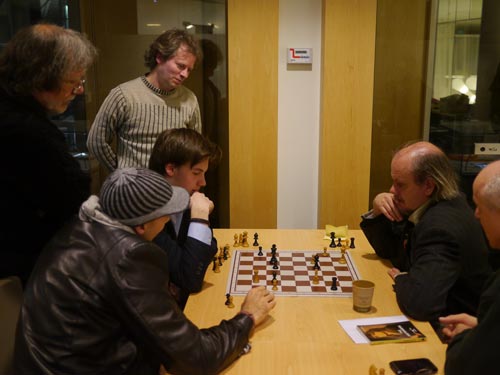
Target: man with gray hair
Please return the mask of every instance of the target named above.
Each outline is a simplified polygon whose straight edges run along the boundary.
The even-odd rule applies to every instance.
[[[84,36],[76,31],[49,24],[38,24],[21,30],[8,42],[0,56],[0,171],[0,209],[2,213],[0,221],[0,278],[16,274],[25,283],[43,246],[63,223],[79,210],[79,206],[90,194],[90,180],[70,153],[63,134],[48,117],[65,112],[71,101],[84,92],[83,84],[86,71],[96,58],[96,50]]]
[[[263,287],[254,288],[248,292],[239,312],[231,319],[222,321],[218,326],[200,330],[184,316],[168,289],[169,277],[168,255],[152,241],[169,220],[171,215],[185,210],[189,203],[189,193],[182,188],[171,186],[162,175],[148,169],[136,168],[114,170],[103,183],[99,197],[93,195],[81,205],[80,215],[62,229],[45,248],[39,259],[26,288],[17,331],[15,351],[15,368],[17,374],[91,374],[158,375],[161,364],[170,374],[216,374],[249,349],[248,343],[252,328],[262,323],[275,305],[274,295]]]
[[[440,322],[445,326],[443,333],[452,339],[448,347],[446,355],[445,374],[449,375],[468,374],[492,374],[497,372],[498,352],[497,344],[500,333],[500,325],[498,321],[500,314],[500,270],[497,270],[486,283],[480,302],[476,317],[463,313],[440,318]],[[500,247],[500,161],[495,161],[483,169],[476,178],[473,185],[473,198],[476,205],[475,215],[479,220],[484,230],[490,246],[497,251]]]
[[[428,142],[418,142],[405,145],[396,152],[391,163],[392,186],[389,192],[379,194],[374,198],[372,210],[363,216],[361,228],[375,251],[380,257],[391,260],[394,267],[387,272],[394,281],[394,288],[398,304],[404,313],[417,320],[427,320],[435,324],[439,316],[459,312],[475,313],[479,303],[479,297],[485,281],[491,272],[488,262],[488,251],[485,239],[479,223],[474,217],[472,210],[459,192],[455,174],[447,157],[439,148]]]
[[[105,99],[98,112],[89,133],[87,144],[90,153],[109,171],[125,167],[147,167],[154,144],[159,134],[168,129],[184,127],[191,128],[201,133],[202,129],[198,102],[194,93],[182,85],[194,68],[196,61],[201,58],[201,50],[196,39],[184,30],[172,29],[166,31],[155,40],[145,54],[145,65],[150,69],[149,73],[115,87]],[[110,144],[116,138],[116,153]]]

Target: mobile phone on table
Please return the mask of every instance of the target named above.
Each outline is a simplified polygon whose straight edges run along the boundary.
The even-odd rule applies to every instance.
[[[391,361],[389,364],[394,373],[398,375],[428,375],[435,374],[438,369],[429,359],[425,358],[418,358],[416,359],[411,359]]]

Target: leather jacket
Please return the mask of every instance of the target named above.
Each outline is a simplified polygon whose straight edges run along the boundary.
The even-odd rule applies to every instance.
[[[16,374],[114,374],[157,375],[161,363],[172,374],[211,374],[219,372],[232,362],[244,351],[253,325],[252,319],[243,313],[229,320],[224,320],[217,326],[206,329],[199,329],[185,317],[168,290],[169,277],[167,255],[161,248],[121,228],[75,219],[63,228],[49,243],[41,255],[27,285],[16,336],[15,363]]]

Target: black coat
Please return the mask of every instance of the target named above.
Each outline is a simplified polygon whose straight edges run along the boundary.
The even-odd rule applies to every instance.
[[[16,374],[47,374],[158,375],[160,363],[172,374],[211,374],[219,372],[239,356],[247,343],[253,323],[249,315],[239,314],[229,320],[223,320],[218,326],[200,330],[185,317],[167,288],[169,278],[167,253],[156,245],[122,229],[76,220],[63,228],[44,249],[27,285],[16,338],[15,363]]]
[[[78,210],[81,203],[88,198],[90,190],[90,177],[81,170],[78,163],[69,152],[63,133],[48,119],[42,107],[32,97],[14,98],[0,89],[0,256],[0,278],[17,274],[25,283],[42,248],[57,230]]]
[[[383,214],[373,219],[364,219],[360,225],[368,240],[377,254],[383,258],[390,259],[395,267],[407,273],[396,277],[394,287],[398,304],[404,313],[417,320],[434,321],[440,316],[464,312],[475,315],[484,283],[492,272],[488,263],[488,251],[485,238],[480,225],[464,198],[460,196],[454,199],[433,204],[424,213],[415,227],[409,222],[393,224]]]
[[[497,271],[486,283],[485,290],[481,297],[481,300],[477,316],[478,320],[478,324],[474,329],[465,331],[455,337],[449,345],[446,354],[445,375],[493,374],[498,373],[498,340],[500,333],[500,326],[499,322],[500,312],[500,271]]]

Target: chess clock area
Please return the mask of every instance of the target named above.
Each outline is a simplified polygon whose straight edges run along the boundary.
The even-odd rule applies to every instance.
[[[392,281],[386,272],[390,264],[378,258],[360,230],[349,230],[349,237],[355,237],[355,249],[347,249],[346,260],[352,260],[356,273],[350,277],[369,280],[375,283],[372,309],[367,313],[360,313],[353,310],[351,297],[340,288],[336,291],[330,291],[331,277],[325,278],[326,287],[324,293],[288,293],[281,290],[283,270],[273,271],[273,265],[255,265],[247,265],[246,276],[248,287],[263,282],[262,272],[279,272],[276,294],[277,304],[267,321],[256,329],[250,340],[252,347],[250,353],[244,355],[226,370],[224,374],[328,374],[368,374],[372,365],[378,369],[384,368],[386,374],[392,374],[388,362],[412,358],[429,358],[439,369],[438,374],[442,374],[445,357],[446,345],[442,344],[428,323],[413,321],[415,325],[428,339],[422,342],[387,344],[383,345],[355,344],[337,321],[342,320],[402,315],[392,290]],[[271,254],[271,245],[276,244],[278,258],[294,258],[290,252],[302,254],[309,268],[314,268],[313,255],[319,254],[319,266],[325,265],[324,248],[330,253],[334,263],[342,258],[341,249],[329,247],[330,241],[324,239],[325,230],[222,229],[214,229],[219,246],[229,245],[229,255],[216,272],[209,268],[202,291],[191,296],[185,310],[186,316],[201,328],[217,324],[223,319],[230,319],[239,309],[244,297],[241,293],[231,293],[230,298],[234,308],[228,308],[226,293],[231,290],[231,278],[235,278],[232,266],[235,256],[255,252],[257,260],[260,245],[264,254]],[[235,246],[235,234],[248,233],[248,247]],[[254,246],[254,233],[258,233],[258,246]],[[271,276],[268,288],[272,291],[273,285]],[[260,267],[258,279],[253,274]],[[278,260],[278,267],[285,267]]]

